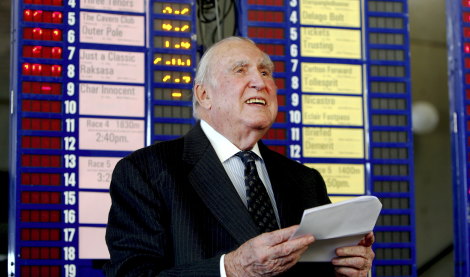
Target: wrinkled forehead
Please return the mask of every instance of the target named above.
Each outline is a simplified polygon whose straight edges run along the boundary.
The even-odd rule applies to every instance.
[[[243,41],[237,41],[233,42],[228,42],[219,46],[216,50],[213,59],[212,65],[220,64],[220,65],[224,64],[226,66],[230,67],[234,67],[242,65],[245,66],[252,65],[258,67],[265,68],[273,70],[273,64],[269,56],[262,51],[255,45],[249,42]]]

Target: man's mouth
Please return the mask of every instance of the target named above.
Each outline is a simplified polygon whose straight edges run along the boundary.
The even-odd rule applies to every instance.
[[[258,98],[251,98],[247,100],[246,99],[245,103],[250,104],[255,104],[266,105],[266,101],[264,99]]]

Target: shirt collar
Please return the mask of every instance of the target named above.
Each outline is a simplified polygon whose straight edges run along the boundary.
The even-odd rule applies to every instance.
[[[217,155],[220,161],[223,163],[234,155],[242,150],[239,149],[225,137],[214,129],[213,127],[203,120],[201,120],[201,127],[203,131],[209,140]],[[262,159],[257,142],[251,150],[258,156],[258,157]]]

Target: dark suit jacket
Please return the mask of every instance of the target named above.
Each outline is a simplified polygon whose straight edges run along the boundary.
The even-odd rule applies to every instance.
[[[198,124],[185,136],[176,140],[159,143],[137,151],[120,161],[114,170],[110,190],[112,202],[107,229],[106,239],[112,260],[104,267],[108,276],[219,276],[219,262],[222,254],[230,252],[259,233],[248,212],[225,171],[209,141]],[[260,151],[265,162],[272,185],[281,222],[283,228],[299,223],[304,209],[329,203],[324,182],[319,173],[268,149],[264,144],[259,143]],[[331,276],[331,264],[307,264],[297,264],[286,276],[303,276],[304,269],[312,272],[307,276]]]

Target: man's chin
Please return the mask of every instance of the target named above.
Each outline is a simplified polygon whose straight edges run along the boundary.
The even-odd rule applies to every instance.
[[[262,132],[263,132],[263,135],[268,131],[271,126],[272,126],[273,122],[269,121],[259,122],[259,121],[257,122],[249,122],[251,123],[247,125],[252,129],[255,130]]]

